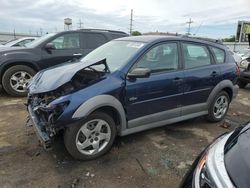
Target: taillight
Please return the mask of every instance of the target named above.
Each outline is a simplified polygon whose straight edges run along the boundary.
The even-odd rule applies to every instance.
[[[236,73],[239,78],[240,75],[240,69],[237,63],[236,66]]]

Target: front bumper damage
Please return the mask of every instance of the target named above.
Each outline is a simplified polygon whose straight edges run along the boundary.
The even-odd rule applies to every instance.
[[[52,141],[50,137],[48,132],[46,132],[45,126],[46,128],[45,122],[40,122],[38,117],[37,116],[33,111],[31,107],[31,105],[28,105],[29,118],[27,122],[27,125],[31,125],[30,124],[33,126],[37,136],[39,140],[42,145],[46,150],[51,148],[51,145]]]
[[[58,120],[62,114],[69,103],[68,101],[58,102],[60,103],[54,104],[53,105],[52,101],[55,101],[55,97],[51,97],[47,95],[42,94],[44,95],[38,94],[40,95],[28,95],[27,108],[29,115],[27,123],[27,127],[28,126],[32,125],[33,126],[38,138],[45,149],[49,149],[51,146],[53,142],[55,136],[58,132],[64,128],[64,127],[59,124]]]

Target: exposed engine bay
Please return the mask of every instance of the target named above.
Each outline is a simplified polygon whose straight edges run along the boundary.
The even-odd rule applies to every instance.
[[[90,85],[101,80],[107,72],[106,65],[104,69],[98,69],[94,66],[88,66],[83,69],[78,71],[72,78],[72,79],[55,90],[43,93],[33,94],[29,94],[28,97],[27,105],[30,106],[33,112],[38,119],[41,128],[51,137],[52,137],[57,133],[59,128],[56,127],[56,122],[65,109],[69,105],[69,101],[54,106],[49,104],[54,100],[62,96],[72,93],[89,86]]]

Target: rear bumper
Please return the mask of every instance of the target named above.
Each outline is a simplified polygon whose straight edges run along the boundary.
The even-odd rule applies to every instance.
[[[30,105],[29,104],[28,109],[30,120],[32,122],[30,122],[33,126],[37,136],[44,148],[47,149],[51,148],[51,140],[48,134],[45,130],[45,125],[41,122],[39,122],[39,120],[36,115],[33,111]]]

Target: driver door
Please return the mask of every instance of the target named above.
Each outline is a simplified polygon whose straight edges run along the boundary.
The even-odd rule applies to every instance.
[[[143,124],[147,124],[146,120],[150,119],[151,123],[155,121],[161,121],[166,119],[170,119],[175,117],[180,116],[181,110],[180,103],[181,105],[181,98],[183,94],[183,85],[182,81],[183,77],[183,70],[180,70],[179,57],[178,42],[169,42],[157,45],[148,50],[135,65],[132,69],[137,68],[149,68],[151,71],[151,75],[147,78],[137,78],[133,80],[127,79],[126,86],[126,105],[127,115],[129,122],[128,124],[129,128],[139,126]],[[136,123],[130,123],[136,121],[130,121],[132,120],[137,120]]]
[[[80,33],[78,32],[71,32],[73,33],[69,33],[63,34],[61,35],[49,42],[53,44],[55,48],[56,49],[47,50],[45,47],[42,51],[42,62],[41,66],[44,68],[50,67],[59,64],[75,59],[78,59],[82,57],[82,51],[83,51],[81,42],[80,41]]]

